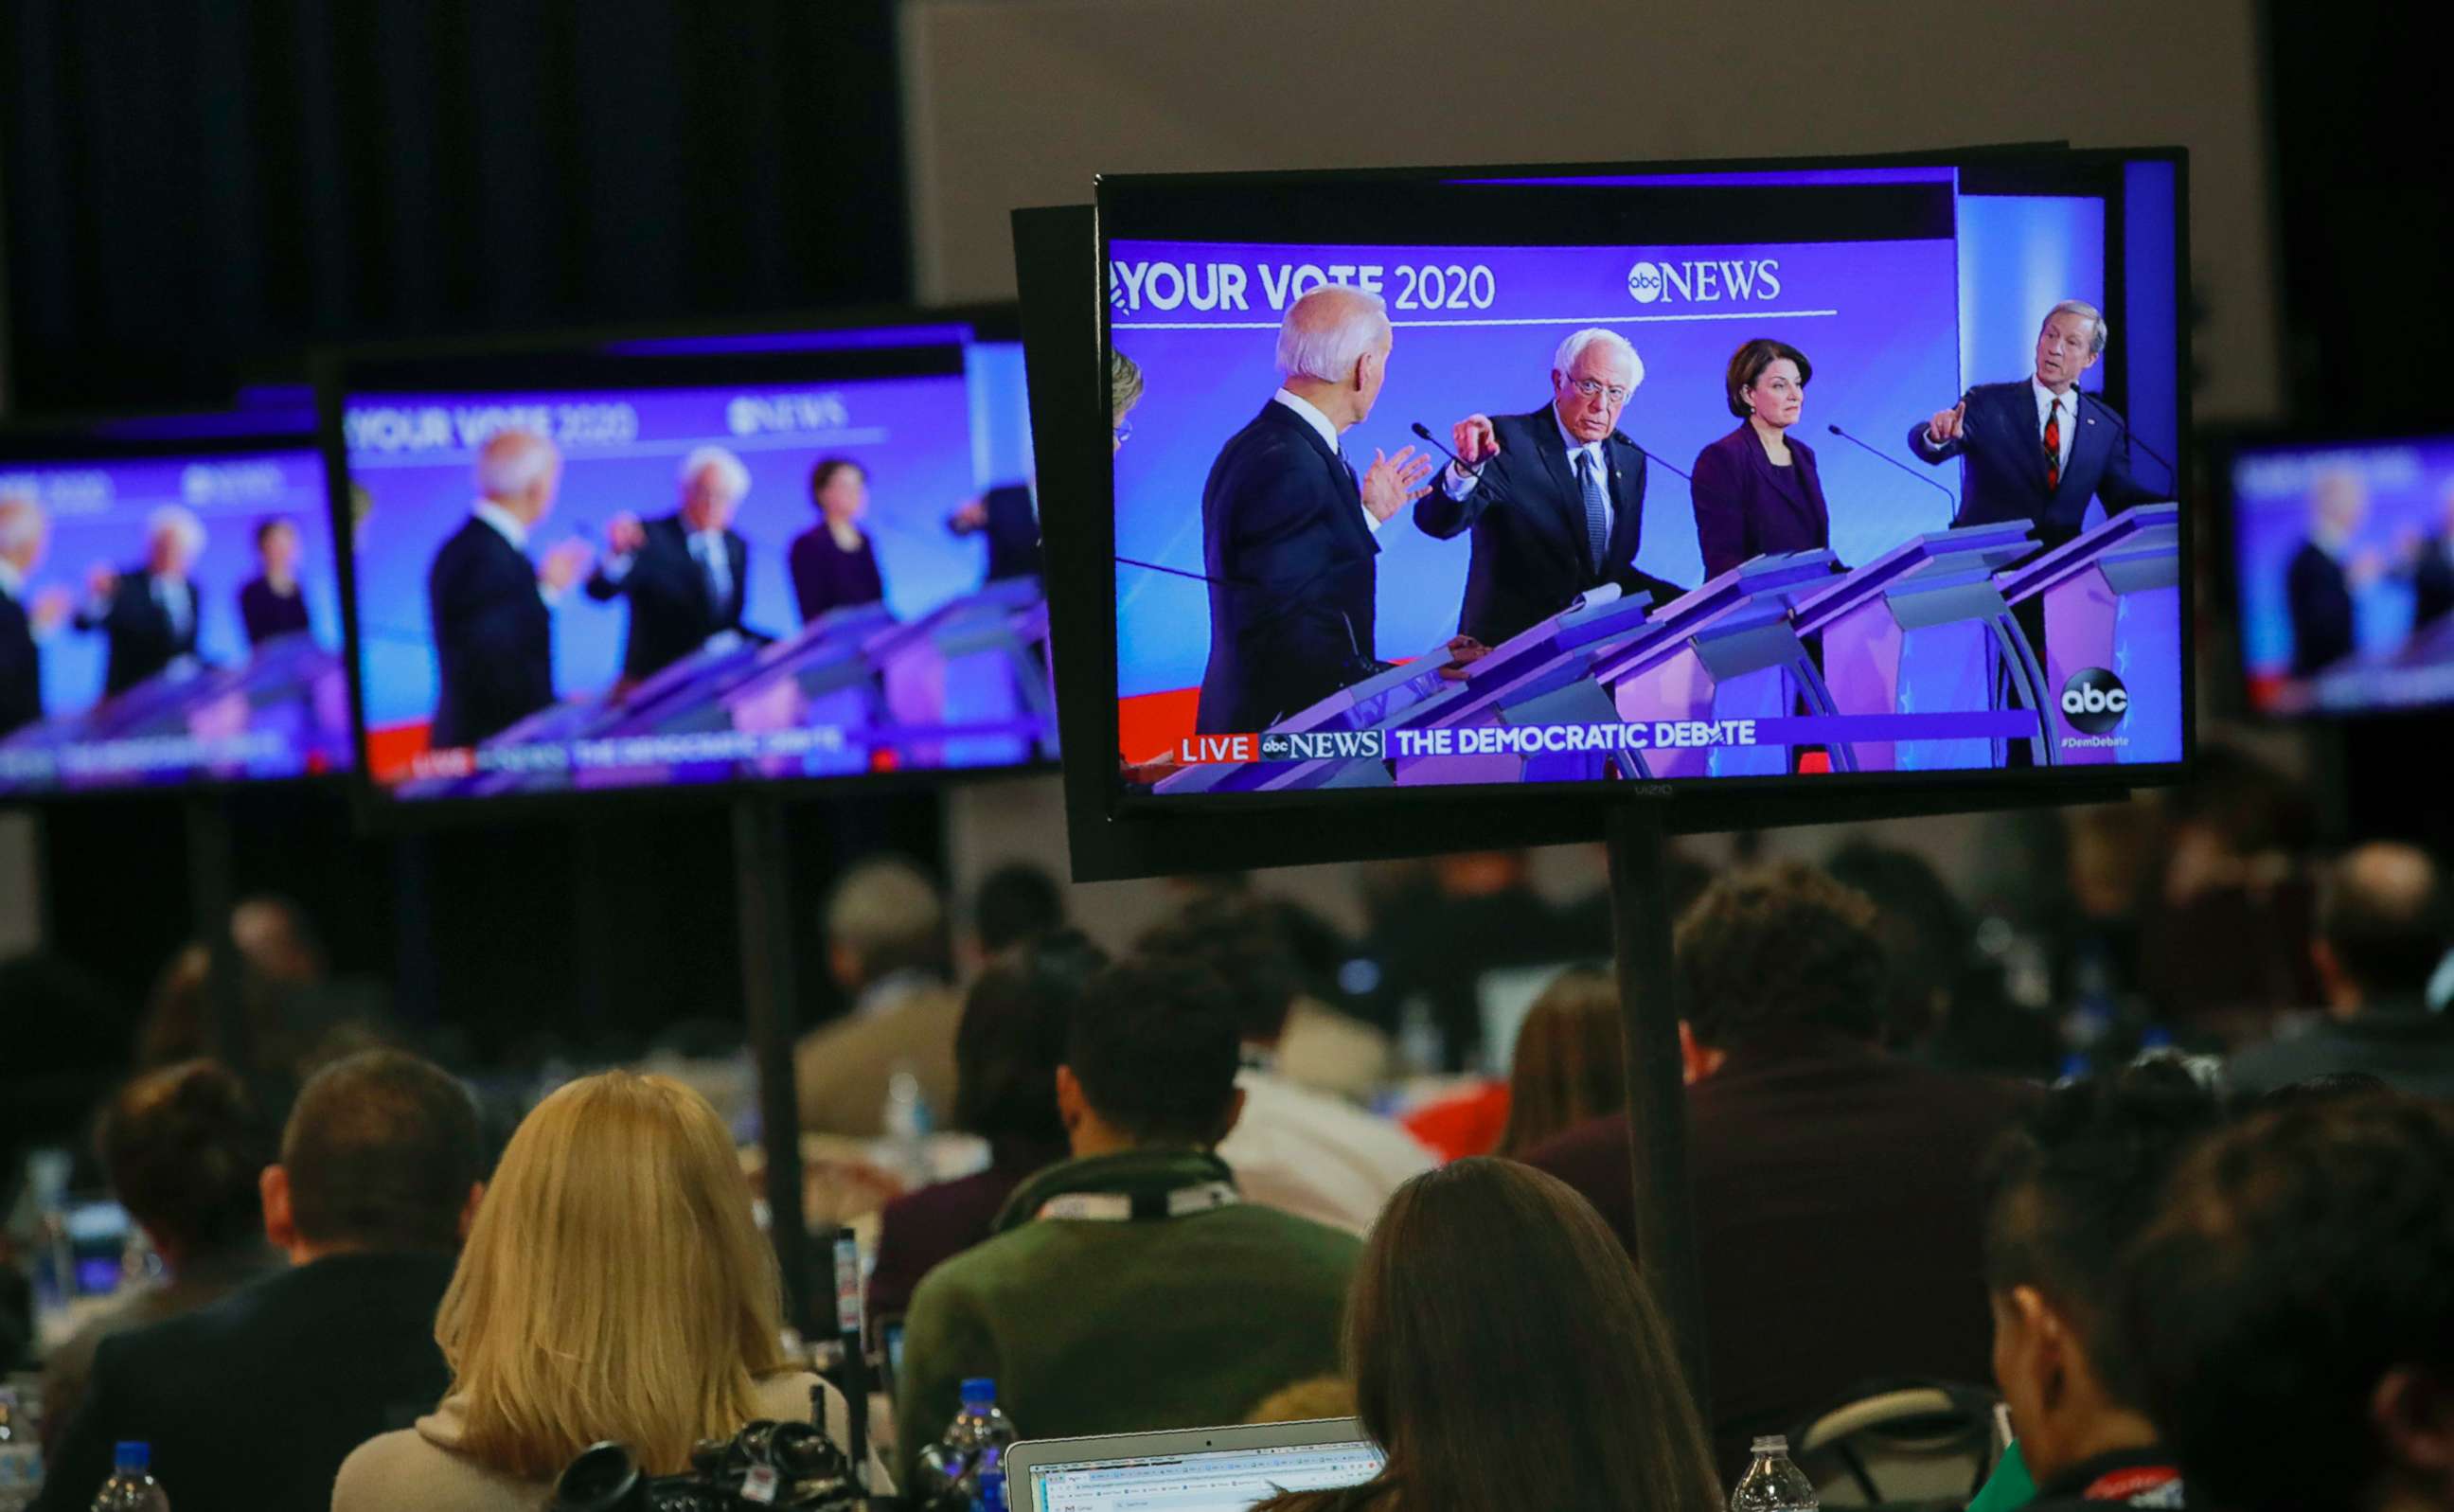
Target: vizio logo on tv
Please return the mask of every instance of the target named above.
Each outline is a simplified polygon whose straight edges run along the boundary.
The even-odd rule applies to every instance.
[[[2130,709],[2130,696],[2121,679],[2107,669],[2087,667],[2071,675],[2061,692],[2061,711],[2066,723],[2075,729],[2089,735],[2103,735],[2122,723]]]

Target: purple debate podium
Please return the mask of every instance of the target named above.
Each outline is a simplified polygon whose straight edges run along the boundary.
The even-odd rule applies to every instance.
[[[2179,504],[2141,505],[2114,514],[2063,546],[1998,575],[2002,597],[2014,604],[2042,599],[2045,629],[2043,689],[2053,757],[2058,764],[2121,764],[2177,761],[2181,756],[2183,704]]]

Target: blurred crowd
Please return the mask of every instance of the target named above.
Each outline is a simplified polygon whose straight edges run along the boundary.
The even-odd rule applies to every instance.
[[[2013,817],[1958,876],[1868,830],[1808,861],[1759,842],[1672,859],[1677,979],[1680,1035],[1706,1372],[1694,1401],[1641,1272],[1636,1194],[1653,1171],[1632,1139],[1608,898],[1538,888],[1534,857],[1487,853],[1368,869],[1353,933],[1264,876],[1187,878],[1157,923],[1121,938],[1030,864],[990,871],[957,906],[921,865],[878,856],[844,871],[823,903],[827,971],[845,1006],[794,1047],[810,1221],[860,1235],[879,1401],[875,1482],[914,1486],[973,1377],[1033,1439],[1356,1413],[1390,1458],[1378,1482],[1287,1507],[1713,1506],[1760,1434],[1788,1436],[1819,1481],[1871,1473],[1816,1428],[1841,1409],[1909,1389],[1982,1448],[1957,1500],[1984,1505],[2454,1506],[2454,932],[2436,858],[2396,842],[2321,852],[2296,786],[2243,755],[2214,751],[2193,787],[2122,806]],[[790,1332],[765,1220],[749,1057],[704,1024],[625,1062],[479,1067],[390,1019],[379,984],[333,980],[298,906],[258,898],[231,919],[243,1048],[225,1044],[206,946],[182,952],[131,1020],[58,960],[0,965],[7,1022],[8,1260],[0,1271],[0,1353],[50,1453],[44,1507],[86,1505],[121,1439],[151,1440],[156,1475],[188,1505],[526,1508],[579,1448],[614,1437],[662,1468],[755,1417],[848,1415],[828,1361]]]

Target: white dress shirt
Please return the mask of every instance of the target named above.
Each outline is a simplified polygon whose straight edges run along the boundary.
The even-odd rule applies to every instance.
[[[1305,420],[1342,460],[1342,448],[1338,430],[1325,414],[1307,400],[1281,387],[1274,395],[1274,400]],[[1383,523],[1367,508],[1362,511],[1368,529],[1376,535]]]
[[[1360,1236],[1368,1231],[1396,1187],[1437,1163],[1434,1158],[1396,1124],[1334,1097],[1309,1090],[1271,1071],[1246,1068],[1236,1079],[1245,1098],[1242,1115],[1215,1153],[1231,1167],[1243,1199]]]
[[[2037,408],[2037,435],[2040,448],[2049,413],[2059,405],[2062,416],[2057,474],[2067,471],[2075,441],[2076,431],[2081,422],[2078,413],[2079,392],[2075,386],[2068,392],[2059,395],[2032,375],[2031,386]]]
[[[1605,441],[1580,442],[1566,431],[1555,406],[1548,411],[1566,449],[1569,473],[1578,489],[1578,504],[1581,515],[1582,502],[1582,480],[1579,474],[1579,455],[1589,457],[1603,493],[1606,537],[1616,528],[1616,502],[1612,494]],[[1451,499],[1463,500],[1478,483],[1479,472],[1465,473],[1454,461],[1442,472],[1443,490]]]
[[[12,599],[23,599],[25,583],[23,573],[16,563],[5,557],[0,557],[0,595]]]

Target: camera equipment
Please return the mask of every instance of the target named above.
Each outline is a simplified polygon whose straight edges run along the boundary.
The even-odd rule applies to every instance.
[[[644,1473],[627,1446],[610,1441],[593,1444],[580,1454],[557,1480],[548,1512],[730,1512],[760,1506],[850,1512],[865,1502],[843,1453],[819,1428],[807,1422],[761,1421],[751,1423],[731,1441],[704,1440],[694,1449],[689,1472],[656,1478]]]

